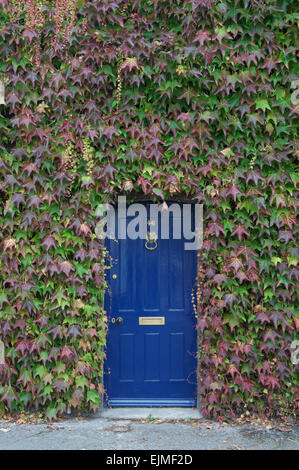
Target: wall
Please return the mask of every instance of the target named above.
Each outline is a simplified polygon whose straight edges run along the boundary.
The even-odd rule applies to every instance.
[[[146,1],[15,1],[0,0],[0,78],[5,86],[5,104],[0,104],[0,234],[0,314],[1,336],[5,345],[6,361],[0,368],[0,410],[36,407],[44,411],[50,420],[68,407],[95,410],[100,404],[102,368],[106,326],[102,303],[105,286],[102,247],[94,234],[96,206],[103,201],[112,201],[116,193],[128,194],[134,190],[159,200],[181,193],[204,204],[205,222],[205,243],[201,253],[198,280],[198,328],[201,334],[200,355],[200,389],[203,413],[214,418],[257,412],[267,415],[294,413],[298,396],[295,365],[291,362],[291,344],[299,336],[295,285],[298,280],[296,236],[296,187],[298,180],[295,168],[298,151],[296,142],[298,106],[295,43],[298,31],[295,1],[230,0]]]

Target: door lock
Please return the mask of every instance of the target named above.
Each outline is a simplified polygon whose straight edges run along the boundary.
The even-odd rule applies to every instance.
[[[117,275],[115,274],[113,274],[112,277],[113,279],[117,279]]]
[[[114,323],[112,324],[117,323],[119,325],[123,323],[123,319],[122,317],[118,317],[116,320],[113,316],[113,318],[111,318],[111,323]]]

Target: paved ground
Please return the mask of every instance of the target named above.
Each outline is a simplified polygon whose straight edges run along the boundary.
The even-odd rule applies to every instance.
[[[45,424],[18,424],[0,419],[0,450],[46,450],[87,450],[92,449],[115,450],[157,450],[226,449],[238,450],[249,449],[299,449],[299,428],[292,427],[286,432],[248,424],[235,426],[229,425],[223,425],[200,418],[196,410],[189,410],[189,416],[182,412],[183,420],[169,411],[147,409],[143,411],[134,411],[140,417],[126,417],[130,412],[124,411],[118,413],[114,409],[99,416],[83,419],[69,419],[49,425]],[[175,417],[173,422],[164,422],[167,419]]]

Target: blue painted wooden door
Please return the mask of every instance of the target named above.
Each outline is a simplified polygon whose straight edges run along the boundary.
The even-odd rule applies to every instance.
[[[108,318],[108,332],[104,381],[107,402],[111,406],[196,406],[196,374],[197,362],[196,355],[197,347],[194,310],[191,301],[192,288],[194,289],[196,273],[196,251],[184,250],[184,239],[179,240],[172,237],[172,223],[170,223],[170,240],[162,239],[159,229],[156,250],[147,250],[144,239],[108,241],[108,248],[113,261],[113,266],[108,272],[108,283],[111,291],[107,293],[105,302]],[[139,317],[165,317],[165,325],[139,325]],[[123,320],[120,324],[112,322],[119,317]]]

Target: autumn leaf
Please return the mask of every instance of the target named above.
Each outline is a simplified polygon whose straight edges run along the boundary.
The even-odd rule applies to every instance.
[[[195,36],[193,42],[199,42],[201,46],[203,45],[205,41],[209,41],[210,39],[210,35],[209,31],[201,30],[202,31],[198,31]]]
[[[4,251],[11,250],[15,249],[17,247],[16,240],[15,238],[7,238],[3,240],[3,243]]]
[[[130,71],[130,73],[133,68],[139,69],[138,62],[137,64],[137,59],[134,57],[130,58],[126,58],[123,63],[121,67],[121,69],[129,68],[127,69]]]
[[[54,237],[50,235],[48,235],[44,237],[41,243],[41,246],[45,246],[47,250],[48,251],[51,247],[56,248],[56,242]]]
[[[68,276],[69,276],[70,272],[75,270],[74,266],[68,261],[64,261],[59,264],[59,265],[61,272],[62,272]]]
[[[227,190],[226,193],[226,195],[231,195],[233,198],[235,202],[238,194],[242,194],[242,192],[237,185],[230,185]]]
[[[243,236],[244,235],[245,235],[249,236],[249,232],[248,232],[243,224],[236,225],[232,232],[232,236],[237,234],[239,240],[241,240]]]

